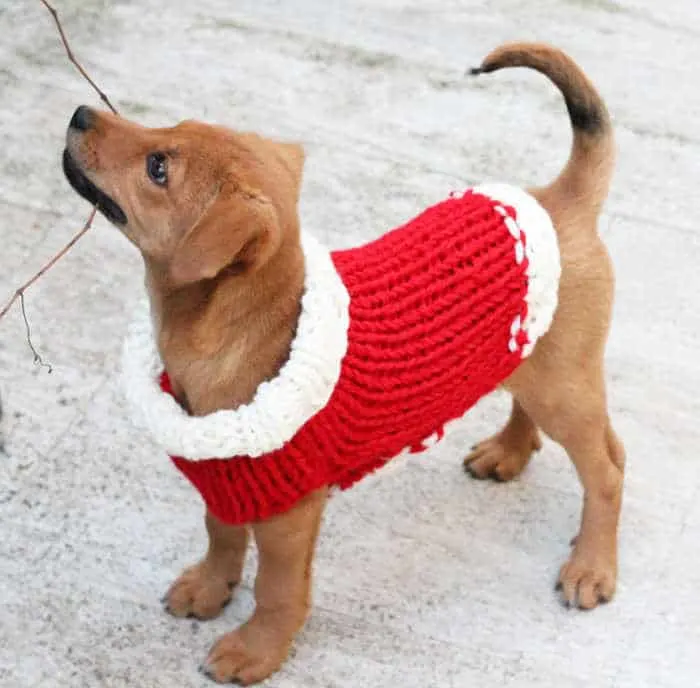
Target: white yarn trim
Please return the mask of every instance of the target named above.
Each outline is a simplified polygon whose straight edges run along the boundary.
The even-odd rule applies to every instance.
[[[512,326],[509,347],[511,351],[517,350],[516,336],[521,328],[527,334],[528,342],[523,346],[521,354],[524,359],[531,354],[537,340],[545,334],[551,325],[558,301],[558,288],[561,271],[560,256],[557,237],[550,216],[535,198],[522,189],[506,184],[490,183],[475,187],[472,192],[484,195],[499,203],[515,208],[517,215],[517,221],[509,217],[502,206],[496,206],[496,210],[506,218],[505,223],[509,231],[516,240],[515,249],[515,256],[517,263],[521,263],[525,255],[528,261],[528,291],[526,297],[528,308],[527,316],[522,324],[518,317]],[[525,235],[525,245],[519,240],[521,233]]]
[[[288,360],[273,379],[262,383],[251,402],[234,410],[222,410],[200,417],[189,416],[170,395],[160,390],[159,379],[163,366],[157,348],[148,303],[141,304],[131,326],[123,349],[122,366],[125,393],[135,418],[169,454],[195,460],[242,456],[258,457],[280,448],[310,419],[327,404],[340,376],[341,363],[347,349],[350,298],[327,250],[311,236],[302,234],[302,244],[305,260],[305,291],[302,297],[300,317]]]

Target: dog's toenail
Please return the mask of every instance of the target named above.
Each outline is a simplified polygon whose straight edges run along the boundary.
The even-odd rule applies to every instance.
[[[577,599],[565,599],[564,602],[564,607],[568,610],[576,609],[580,607],[579,606]]]

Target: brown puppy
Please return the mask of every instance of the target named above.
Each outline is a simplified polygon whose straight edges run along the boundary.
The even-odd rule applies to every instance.
[[[299,313],[305,275],[297,211],[303,159],[301,147],[188,121],[170,129],[146,129],[115,116],[79,107],[70,123],[64,160],[65,173],[76,190],[102,210],[142,252],[160,352],[179,402],[193,416],[250,402],[259,384],[275,375],[288,356]],[[561,52],[543,45],[513,44],[492,52],[475,74],[512,66],[528,66],[546,74],[564,93],[575,136],[570,160],[560,176],[547,187],[530,191],[549,213],[556,227],[562,263],[559,304],[551,330],[504,385],[514,396],[512,416],[501,432],[477,446],[464,463],[473,476],[509,480],[521,472],[540,443],[538,428],[564,446],[575,464],[585,490],[581,527],[570,559],[562,568],[559,579],[565,602],[590,609],[614,594],[617,566],[617,527],[622,495],[624,453],[607,415],[603,374],[603,354],[611,312],[614,276],[608,255],[596,232],[597,217],[607,193],[614,155],[611,125],[603,102],[579,68]],[[209,551],[203,561],[184,572],[167,593],[167,609],[176,616],[213,617],[219,613],[239,579],[250,531],[260,552],[255,588],[256,608],[251,620],[213,645],[204,668],[216,681],[249,684],[264,678],[281,666],[309,611],[312,558],[326,496],[325,488],[307,497],[283,515],[245,527],[226,526],[208,512]]]

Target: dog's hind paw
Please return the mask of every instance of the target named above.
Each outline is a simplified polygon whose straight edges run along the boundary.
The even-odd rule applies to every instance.
[[[607,556],[603,553],[587,550],[577,543],[570,558],[561,568],[556,588],[560,593],[563,604],[568,607],[577,607],[584,610],[591,610],[600,604],[609,602],[614,595],[616,586],[617,568],[614,556]]]
[[[527,464],[532,453],[540,449],[541,443],[537,435],[517,437],[507,436],[504,431],[474,446],[464,461],[464,468],[473,477],[479,479],[491,479],[501,482],[510,481],[519,475]]]

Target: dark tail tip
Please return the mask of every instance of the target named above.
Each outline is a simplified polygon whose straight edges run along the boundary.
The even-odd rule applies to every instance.
[[[477,67],[473,67],[467,70],[467,74],[473,76],[477,76],[483,74],[487,74],[495,71],[501,67],[489,64],[483,64]]]
[[[543,44],[518,43],[520,44],[505,44],[488,55],[479,67],[471,68],[468,73],[474,76],[492,72],[509,67],[528,67],[544,74],[560,89],[564,98],[572,126],[577,130],[590,135],[599,135],[608,129],[608,115],[604,104],[596,90],[575,62],[560,50]]]
[[[589,134],[596,134],[601,132],[605,127],[605,117],[603,112],[597,104],[592,104],[583,99],[579,99],[565,94],[565,103],[570,117],[571,123],[574,128]]]

